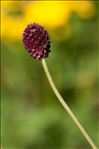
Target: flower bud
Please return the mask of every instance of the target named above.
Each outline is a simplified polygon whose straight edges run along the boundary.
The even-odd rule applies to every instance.
[[[41,26],[37,24],[33,23],[33,24],[28,25],[24,31],[23,36],[23,41],[24,45],[27,50],[31,55],[32,57],[38,60],[38,59],[42,59],[43,58],[48,57],[48,55],[50,51],[50,39],[48,35],[48,32]]]

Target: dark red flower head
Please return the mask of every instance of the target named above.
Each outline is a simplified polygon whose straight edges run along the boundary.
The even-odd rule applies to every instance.
[[[43,58],[48,57],[48,55],[50,51],[50,39],[46,30],[41,26],[37,24],[33,23],[33,24],[28,25],[24,31],[23,36],[23,42],[25,47],[30,53],[32,57],[38,60],[38,59],[42,59]]]

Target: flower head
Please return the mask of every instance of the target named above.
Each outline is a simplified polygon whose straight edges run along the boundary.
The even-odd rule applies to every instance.
[[[48,55],[50,51],[50,39],[46,30],[41,26],[37,24],[33,23],[33,24],[28,25],[24,31],[23,36],[23,42],[25,47],[31,55],[32,57],[38,60],[38,59],[42,59],[43,58],[48,57]]]

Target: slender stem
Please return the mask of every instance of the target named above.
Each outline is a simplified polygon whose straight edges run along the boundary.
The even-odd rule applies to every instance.
[[[42,64],[47,77],[51,87],[56,96],[62,105],[69,115],[73,120],[80,130],[86,139],[89,143],[93,149],[97,149],[96,145],[94,143],[84,128],[74,114],[69,107],[60,94],[55,85],[53,81],[49,71],[45,60],[43,58],[42,60]]]

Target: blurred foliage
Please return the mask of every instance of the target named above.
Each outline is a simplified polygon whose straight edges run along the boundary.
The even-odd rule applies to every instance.
[[[48,59],[46,59],[51,73],[56,85],[68,104],[80,120],[83,125],[92,137],[95,143],[99,146],[99,68],[99,1],[38,1],[2,1],[2,8],[1,29],[2,43],[1,45],[2,49],[1,53],[2,87],[1,110],[2,120],[2,143],[3,149],[61,149],[68,148],[75,149],[79,148],[82,149],[90,147],[74,123],[58,102],[49,85],[41,64],[40,61],[36,61],[31,58],[25,50],[21,40],[22,36],[22,32],[27,24],[35,21],[45,26],[48,30],[51,37],[51,52]]]

